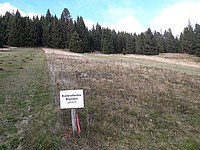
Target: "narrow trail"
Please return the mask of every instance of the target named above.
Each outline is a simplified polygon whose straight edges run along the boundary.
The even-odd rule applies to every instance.
[[[162,54],[154,56],[139,55],[133,54],[121,55],[123,54],[113,54],[107,55],[103,54],[87,53],[81,54],[73,53],[68,51],[58,50],[60,49],[43,48],[44,52],[48,54],[56,54],[60,56],[60,57],[71,56],[75,57],[77,59],[82,59],[94,60],[99,61],[124,62],[123,65],[126,65],[126,63],[132,63],[137,65],[141,65],[145,66],[158,68],[162,69],[166,69],[173,70],[194,75],[200,75],[200,58],[197,57],[192,55],[184,54],[174,54],[170,53]]]

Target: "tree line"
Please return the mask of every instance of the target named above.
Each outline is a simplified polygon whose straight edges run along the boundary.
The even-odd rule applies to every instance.
[[[81,53],[98,51],[107,54],[117,53],[130,54],[135,54],[156,55],[160,53],[185,53],[194,54],[200,57],[200,25],[196,24],[194,29],[189,21],[188,24],[183,30],[184,31],[180,33],[180,37],[175,37],[172,33],[170,28],[162,33],[156,31],[152,32],[150,28],[140,34],[132,33],[121,32],[102,27],[97,23],[93,28],[89,30],[85,25],[83,18],[80,16],[73,20],[68,9],[64,8],[59,19],[56,15],[53,16],[48,8],[46,15],[40,17],[36,16],[32,18],[26,17],[22,17],[18,10],[14,13],[6,12],[6,14],[0,17],[0,47],[7,45],[19,47],[46,47],[68,49],[73,52]]]

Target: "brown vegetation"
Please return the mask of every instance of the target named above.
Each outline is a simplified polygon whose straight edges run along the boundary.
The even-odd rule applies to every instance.
[[[200,102],[200,76],[191,75],[175,71],[150,67],[147,67],[132,63],[111,61],[104,61],[92,59],[85,57],[81,54],[75,54],[67,52],[46,50],[46,52],[52,83],[54,87],[56,105],[62,117],[64,124],[60,125],[56,128],[64,128],[66,134],[71,132],[70,122],[68,110],[60,112],[59,107],[59,89],[84,89],[85,105],[85,109],[78,109],[80,117],[82,132],[79,139],[74,140],[70,140],[69,136],[63,139],[69,147],[77,149],[164,149],[194,149],[200,147],[199,126],[200,110],[199,112]],[[151,56],[149,58],[155,58]]]

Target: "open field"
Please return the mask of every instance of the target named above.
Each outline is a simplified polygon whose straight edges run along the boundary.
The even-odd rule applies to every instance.
[[[154,56],[150,58],[145,56],[117,55],[78,54],[45,48],[45,52],[38,48],[18,48],[5,52],[0,52],[0,141],[0,149],[53,149],[92,149],[121,149],[125,150],[132,149],[199,149],[200,145],[200,89],[199,58],[188,55],[182,55],[178,56],[174,54]],[[81,125],[81,134],[74,138],[71,127],[70,114],[69,110],[60,110],[59,105],[59,90],[64,89],[80,89],[84,89],[85,105],[85,109],[77,109]],[[172,62],[176,59],[176,63]],[[171,62],[164,62],[168,60]]]
[[[200,122],[200,86],[199,61],[197,57],[193,63],[193,58],[188,56],[190,61],[194,66],[189,66],[182,63],[178,64],[168,63],[155,60],[147,60],[140,58],[135,59],[125,56],[128,58],[111,55],[108,56],[104,55],[76,54],[49,49],[45,49],[52,82],[54,86],[54,91],[58,91],[61,89],[84,89],[85,97],[85,109],[78,109],[81,123],[82,132],[78,139],[74,140],[68,133],[71,133],[70,118],[69,110],[62,110],[64,120],[64,124],[67,131],[65,140],[68,142],[73,139],[75,144],[70,145],[72,149],[198,149],[200,146],[200,130],[199,126]],[[56,98],[58,104],[58,92]]]

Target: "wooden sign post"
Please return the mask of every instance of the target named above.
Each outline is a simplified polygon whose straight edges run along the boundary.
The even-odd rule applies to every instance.
[[[76,133],[77,131],[76,117],[76,111],[73,107],[71,110],[71,114],[72,126],[73,133]]]
[[[71,114],[72,124],[72,128],[74,135],[77,131],[76,116],[76,109],[74,108],[84,108],[84,107],[83,90],[81,89],[79,90],[66,90],[60,91],[60,108],[63,109],[71,108]]]

